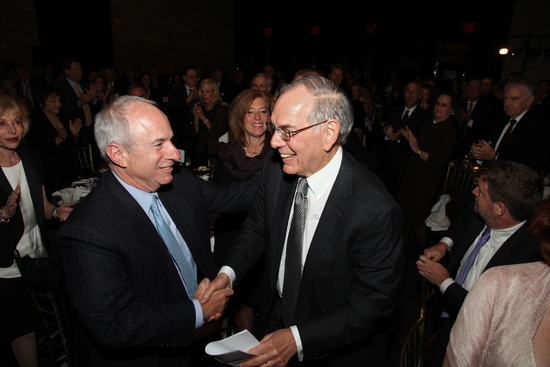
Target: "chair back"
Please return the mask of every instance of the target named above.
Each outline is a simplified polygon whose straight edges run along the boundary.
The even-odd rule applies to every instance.
[[[51,367],[58,366],[65,362],[71,366],[68,354],[67,342],[59,308],[55,300],[53,293],[49,291],[39,291],[28,288],[31,298],[38,315],[43,328],[45,337],[42,342],[46,347]],[[15,261],[21,273],[23,270],[23,262],[19,252],[16,248],[14,252]]]
[[[475,168],[466,168],[454,162],[450,162],[448,168],[444,186],[444,194],[448,194],[451,199],[449,203],[446,206],[447,215],[452,223],[453,218],[464,210],[473,202],[475,197],[472,192],[476,185],[476,179]]]
[[[78,174],[80,178],[87,178],[92,176],[96,173],[94,164],[93,160],[92,149],[90,144],[86,145],[88,146],[77,147],[73,149],[78,169]]]

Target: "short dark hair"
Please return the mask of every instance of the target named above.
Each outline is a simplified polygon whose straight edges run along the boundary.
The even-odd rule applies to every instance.
[[[38,102],[41,108],[45,106],[45,102],[48,98],[53,97],[59,96],[62,97],[62,91],[58,88],[52,86],[48,86],[42,90],[38,97]]]
[[[75,57],[68,57],[64,59],[63,59],[61,63],[61,69],[63,70],[67,69],[68,71],[71,67],[71,64],[74,63],[80,63],[80,61]]]
[[[539,241],[541,253],[546,264],[550,265],[550,197],[547,197],[541,201],[534,211],[532,216],[527,224],[528,232]]]
[[[477,173],[477,177],[488,185],[488,193],[492,202],[500,202],[504,203],[513,219],[517,221],[523,221],[529,219],[536,207],[542,199],[544,186],[541,176],[533,169],[523,164],[517,162],[502,160],[486,162],[483,166]]]

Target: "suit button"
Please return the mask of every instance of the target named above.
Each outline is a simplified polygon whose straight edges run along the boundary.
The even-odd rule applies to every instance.
[[[160,347],[163,348],[164,346],[164,344],[161,344]]]
[[[181,343],[177,343],[177,346],[180,347],[181,347]]]

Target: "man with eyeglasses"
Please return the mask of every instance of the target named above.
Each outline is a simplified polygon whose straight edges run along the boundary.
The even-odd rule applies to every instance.
[[[270,128],[274,133],[270,144],[274,149],[266,159],[255,201],[243,226],[241,235],[228,255],[220,272],[202,297],[201,302],[206,302],[213,291],[231,286],[237,293],[239,283],[252,264],[264,253],[266,273],[263,285],[263,304],[260,308],[257,336],[262,338],[260,345],[249,351],[257,356],[242,363],[244,367],[297,365],[299,361],[325,366],[382,365],[385,357],[385,318],[390,315],[396,303],[403,266],[402,211],[376,176],[341,148],[353,124],[353,110],[343,91],[325,77],[309,76],[284,86],[272,112]]]

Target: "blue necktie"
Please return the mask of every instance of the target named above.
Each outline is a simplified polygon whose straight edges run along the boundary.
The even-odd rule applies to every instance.
[[[469,272],[473,265],[478,254],[480,250],[488,241],[490,237],[491,228],[487,226],[476,244],[473,250],[470,254],[466,259],[456,279],[457,283],[462,286]]]
[[[151,210],[153,214],[157,230],[164,241],[172,257],[178,268],[180,274],[183,278],[183,282],[190,299],[193,299],[198,286],[196,278],[191,266],[185,258],[183,251],[169,227],[161,215],[158,205],[158,198],[156,195],[152,194]]]

